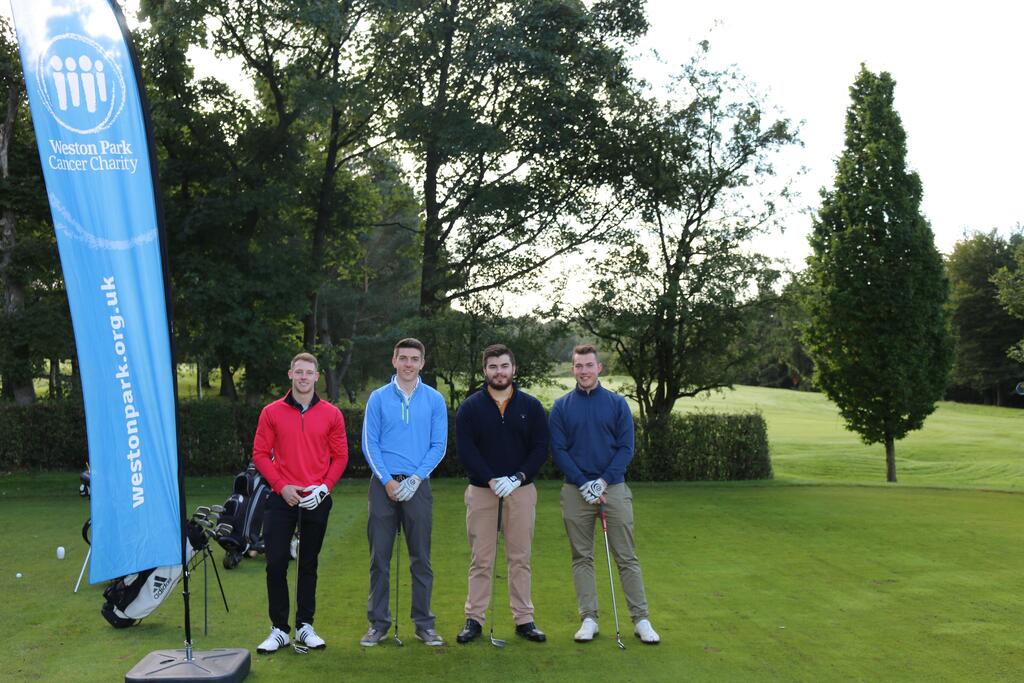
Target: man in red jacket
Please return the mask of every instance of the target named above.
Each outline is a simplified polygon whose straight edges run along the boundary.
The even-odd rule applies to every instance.
[[[270,618],[272,623],[270,635],[257,647],[258,654],[272,653],[289,643],[289,596],[287,578],[291,539],[298,524],[301,541],[299,554],[295,620],[297,644],[312,649],[323,649],[327,644],[313,629],[318,560],[332,503],[330,492],[344,472],[349,457],[343,417],[339,409],[315,395],[315,385],[319,377],[317,359],[309,353],[301,353],[293,357],[288,375],[293,387],[284,397],[265,406],[260,416],[254,442],[253,462],[272,490],[266,504],[263,526],[266,558],[266,576]]]

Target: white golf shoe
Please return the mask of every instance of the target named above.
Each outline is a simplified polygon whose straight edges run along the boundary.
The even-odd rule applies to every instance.
[[[311,624],[302,624],[296,631],[296,642],[310,649],[322,649],[326,647],[325,641],[316,633]]]
[[[287,633],[275,627],[271,631],[269,636],[261,643],[257,646],[257,653],[262,654],[269,654],[275,652],[282,647],[288,645],[290,639]]]
[[[575,634],[573,639],[577,642],[590,642],[599,632],[597,621],[592,618],[588,617],[583,620],[580,629]]]
[[[636,636],[645,644],[656,644],[660,642],[660,637],[647,619],[643,619],[634,624],[634,631]]]

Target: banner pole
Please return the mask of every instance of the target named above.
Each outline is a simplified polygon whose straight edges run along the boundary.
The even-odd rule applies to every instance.
[[[159,177],[158,161],[152,121],[137,53],[123,13],[115,0],[109,0],[128,49],[129,60],[133,67],[138,88],[148,148],[162,269],[170,351],[178,466],[179,521],[181,542],[181,560],[183,573],[184,622],[186,658],[190,662],[193,658],[190,611],[189,564],[187,555],[186,514],[186,499],[184,477],[184,460],[181,450],[181,434],[179,414],[179,397],[177,373],[177,360],[174,327],[173,297],[171,291],[171,279],[167,249],[167,233]]]

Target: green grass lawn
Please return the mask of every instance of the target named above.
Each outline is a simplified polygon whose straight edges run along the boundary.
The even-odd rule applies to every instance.
[[[566,541],[559,514],[556,482],[541,482],[533,568],[538,623],[550,640],[541,646],[515,638],[503,585],[499,588],[496,635],[510,640],[504,651],[480,641],[464,647],[453,643],[461,624],[469,556],[464,527],[463,482],[444,479],[435,483],[434,608],[448,647],[427,649],[411,636],[408,571],[403,572],[401,634],[407,645],[361,649],[368,578],[365,480],[341,481],[321,562],[317,627],[329,644],[327,650],[300,657],[289,651],[254,659],[250,680],[450,681],[473,680],[556,681],[814,681],[833,680],[978,681],[1019,680],[1024,664],[1024,495],[1024,412],[944,403],[919,431],[897,444],[899,485],[885,485],[882,447],[865,445],[843,428],[834,407],[818,394],[743,387],[708,398],[681,402],[680,410],[760,410],[767,419],[777,480],[771,482],[634,484],[637,540],[654,622],[664,641],[657,647],[640,645],[623,619],[627,651],[615,648],[603,549],[599,549],[598,584],[602,602],[601,634],[593,644],[575,645],[571,636],[578,625]],[[71,592],[86,549],[78,534],[89,505],[77,497],[76,473],[0,475],[0,517],[7,549],[0,557],[0,615],[10,629],[0,660],[4,680],[116,681],[150,650],[179,646],[183,637],[180,589],[140,627],[112,630],[100,616],[102,585]],[[263,563],[258,557],[223,575],[232,613],[225,615],[210,574],[210,634],[203,636],[203,571],[193,578],[193,631],[196,648],[254,647],[268,632]],[[230,489],[230,478],[189,479],[189,505],[221,503]],[[546,404],[565,389],[554,387],[537,392]],[[67,560],[54,558],[57,545],[68,547]]]
[[[407,573],[402,586],[404,649],[390,644],[363,650],[357,642],[365,627],[368,557],[365,538],[366,482],[353,479],[339,486],[321,564],[317,626],[329,644],[327,650],[301,657],[289,651],[253,658],[252,680],[458,681],[463,680],[580,681],[597,677],[621,681],[732,680],[1013,680],[1024,665],[1024,591],[1019,572],[1024,563],[1024,496],[986,491],[851,486],[795,486],[772,484],[634,484],[638,550],[644,567],[653,621],[664,639],[659,647],[642,646],[628,631],[626,652],[615,648],[605,569],[598,569],[603,633],[590,645],[575,645],[571,636],[577,626],[567,544],[560,520],[556,482],[542,482],[534,560],[534,597],[539,625],[549,633],[549,642],[539,645],[514,638],[505,592],[500,589],[495,633],[510,640],[500,651],[483,641],[461,647],[453,642],[461,623],[468,559],[460,481],[435,481],[434,609],[449,646],[432,650],[412,639]],[[178,645],[183,638],[180,590],[139,627],[121,631],[110,628],[100,617],[101,586],[85,586],[77,595],[71,592],[86,548],[77,534],[88,504],[74,496],[74,475],[11,475],[0,480],[0,518],[9,550],[0,557],[0,588],[9,636],[0,661],[5,680],[116,681],[148,651]],[[209,636],[203,636],[202,571],[193,578],[193,629],[197,649],[244,646],[253,650],[268,629],[262,559],[255,559],[223,574],[231,612],[226,615],[211,591]],[[227,478],[189,480],[190,504],[220,502],[230,486]],[[53,556],[58,544],[70,549],[63,562]]]
[[[885,457],[883,444],[864,445],[856,433],[846,430],[835,406],[823,394],[757,387],[740,386],[735,389],[677,402],[676,411],[710,411],[729,412],[759,410],[766,419],[776,479],[784,482],[885,483]],[[896,442],[897,478],[903,485],[983,488],[1024,492],[1024,410],[944,402],[940,402],[936,411],[926,420],[923,428]],[[537,392],[547,405],[571,385],[566,378],[556,386]],[[606,382],[613,387],[624,386],[624,378],[613,377]]]

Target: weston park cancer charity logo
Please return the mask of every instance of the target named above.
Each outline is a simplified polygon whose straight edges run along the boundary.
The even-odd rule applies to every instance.
[[[110,127],[120,114],[124,106],[126,90],[123,75],[115,60],[96,42],[84,36],[69,33],[55,37],[40,55],[36,70],[39,90],[43,104],[51,115],[62,127],[77,133],[88,134],[100,132]]]

